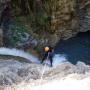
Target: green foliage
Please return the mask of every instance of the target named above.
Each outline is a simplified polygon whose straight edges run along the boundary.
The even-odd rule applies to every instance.
[[[15,46],[17,43],[22,41],[22,37],[25,37],[25,34],[23,33],[28,33],[28,31],[26,27],[18,24],[14,24],[16,25],[12,25],[9,31],[9,35],[7,40],[9,40],[9,46]]]
[[[45,25],[47,22],[48,15],[44,12],[46,11],[40,10],[36,13],[36,15],[38,24],[41,25]]]

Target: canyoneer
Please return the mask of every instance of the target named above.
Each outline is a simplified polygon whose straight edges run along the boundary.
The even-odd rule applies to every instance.
[[[52,68],[53,64],[52,66],[53,62],[54,50],[52,47],[48,46],[47,45],[44,49],[44,53],[43,58],[41,62],[41,64],[46,60],[50,60],[50,64]]]

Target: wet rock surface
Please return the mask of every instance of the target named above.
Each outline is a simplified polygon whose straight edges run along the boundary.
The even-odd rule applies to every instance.
[[[83,74],[88,73],[90,72],[90,66],[83,64],[85,63],[79,62],[78,61],[77,65],[74,65],[69,62],[64,62],[60,64],[55,67],[51,67],[53,68],[46,66],[44,67],[43,65],[30,63],[22,63],[15,60],[2,60],[4,61],[0,61],[0,85],[9,85],[18,84],[24,82],[29,83],[27,82],[32,83],[33,83],[40,80],[42,75],[43,70],[45,67],[45,71],[43,75],[43,80],[51,80],[56,78],[60,78],[59,79],[68,75],[71,74],[78,73],[76,74],[81,74],[85,75]]]
[[[83,1],[79,0],[78,0],[77,4],[78,4],[77,14],[78,13],[77,15],[79,19],[79,28],[81,32],[84,32],[90,30],[90,1],[88,0],[81,0]]]

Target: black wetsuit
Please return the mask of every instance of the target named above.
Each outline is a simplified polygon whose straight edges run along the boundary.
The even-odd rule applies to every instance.
[[[50,60],[51,68],[53,65],[52,66],[53,61],[54,51],[51,47],[50,50],[47,52],[45,52],[44,56],[41,62],[42,63],[43,63],[45,59],[49,59]]]

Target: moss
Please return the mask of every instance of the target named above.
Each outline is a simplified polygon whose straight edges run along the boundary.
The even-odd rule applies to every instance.
[[[7,41],[9,41],[9,45],[7,46],[12,46],[12,47],[16,45],[16,43],[22,40],[23,39],[21,38],[26,36],[23,34],[28,33],[28,31],[26,27],[18,23],[16,23],[16,24],[11,26],[9,31],[8,32],[9,36],[8,34]]]

